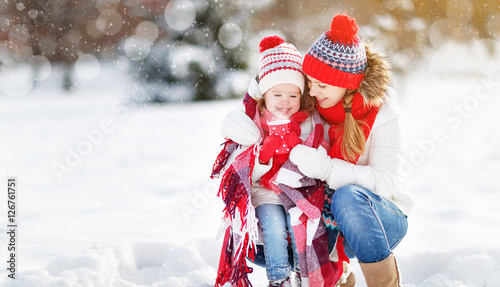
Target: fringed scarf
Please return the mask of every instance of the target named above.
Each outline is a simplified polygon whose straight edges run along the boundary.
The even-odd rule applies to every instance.
[[[331,125],[328,132],[331,146],[328,155],[332,158],[337,158],[349,161],[343,157],[341,150],[343,134],[343,130],[346,114],[343,105],[343,101],[341,101],[333,107],[327,108],[322,108],[318,105],[316,105],[318,111],[324,120]],[[356,93],[352,100],[351,113],[355,120],[364,122],[363,127],[365,138],[367,140],[379,109],[378,107],[371,105],[365,103],[361,94],[360,93]],[[358,155],[354,161],[350,161],[352,163],[356,163],[360,155]]]
[[[337,249],[340,256],[336,262],[330,262],[328,248],[328,237],[321,218],[321,214],[324,202],[324,183],[318,180],[305,177],[288,159],[273,176],[270,181],[272,189],[278,196],[291,216],[294,233],[299,255],[299,263],[302,281],[302,286],[327,287],[335,286],[343,272],[343,261],[348,261],[343,250],[342,240],[337,240]],[[251,200],[251,175],[258,145],[254,145],[237,156],[227,169],[222,178],[218,196],[222,198],[225,204],[224,210],[226,223],[231,223],[226,229],[215,286],[222,286],[228,282],[237,287],[251,286],[247,274],[252,272],[252,268],[248,267],[245,258],[252,258],[255,254],[255,244],[257,237],[257,222]],[[317,148],[323,141],[323,127],[318,113],[313,110],[314,129],[304,144]],[[224,165],[237,144],[231,141],[227,141],[214,166],[211,177],[217,176],[223,169]],[[255,104],[247,93],[244,100],[247,114],[254,118],[256,114]]]

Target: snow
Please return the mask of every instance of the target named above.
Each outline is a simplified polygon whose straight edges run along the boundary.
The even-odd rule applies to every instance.
[[[91,80],[78,78],[75,90],[69,93],[58,91],[55,83],[61,79],[55,68],[47,79],[32,87],[28,93],[0,95],[0,172],[5,183],[8,176],[16,176],[19,184],[17,207],[17,265],[15,281],[7,277],[8,237],[6,204],[0,204],[0,256],[3,266],[0,270],[0,285],[5,286],[189,286],[203,287],[213,286],[221,243],[216,237],[220,223],[222,204],[216,196],[218,183],[209,179],[212,164],[221,147],[220,124],[226,113],[240,105],[240,100],[232,100],[139,107],[129,106],[124,102],[133,84],[120,70],[101,63],[96,77]],[[395,252],[400,265],[404,286],[500,286],[500,183],[495,180],[500,166],[499,135],[494,124],[498,122],[500,72],[496,70],[463,69],[454,62],[471,54],[460,47],[445,46],[446,52],[438,51],[396,83],[394,94],[403,111],[407,142],[406,168],[409,186],[418,203],[409,220],[409,232]],[[254,286],[266,286],[265,270],[257,266],[250,276]],[[352,264],[359,286],[365,286],[359,266],[354,260]],[[480,56],[489,65],[493,60]],[[445,62],[450,68],[443,71]]]

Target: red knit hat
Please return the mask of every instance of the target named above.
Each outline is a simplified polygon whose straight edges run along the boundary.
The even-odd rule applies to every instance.
[[[330,30],[321,35],[313,44],[304,58],[303,65],[303,71],[309,76],[323,83],[339,87],[350,89],[357,89],[364,77],[364,73],[367,63],[366,52],[363,44],[356,34],[358,31],[358,27],[354,19],[344,14],[340,15],[336,15],[332,20]]]
[[[261,62],[259,76],[259,89],[262,95],[273,86],[284,83],[294,84],[298,86],[302,92],[304,91],[305,77],[302,71],[302,57],[294,45],[287,43],[281,38],[277,36],[271,36],[269,37],[265,37],[260,43],[260,48]]]

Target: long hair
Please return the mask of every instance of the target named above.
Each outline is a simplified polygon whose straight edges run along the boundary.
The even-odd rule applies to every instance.
[[[365,44],[367,60],[367,66],[365,70],[365,76],[358,89],[354,90],[347,90],[343,100],[343,108],[351,108],[353,96],[358,92],[363,96],[364,104],[376,107],[380,107],[388,96],[388,90],[391,85],[391,67],[385,56],[375,52],[369,44]],[[361,120],[356,120],[351,113],[346,113],[345,121],[342,128],[343,132],[341,151],[343,157],[349,161],[354,162],[358,156],[364,155],[366,148],[366,137],[364,131],[368,124]]]
[[[367,124],[361,120],[357,120],[353,117],[352,113],[348,112],[345,116],[345,120],[343,124],[340,125],[340,129],[343,133],[341,145],[341,153],[344,158],[345,159],[351,162],[354,162],[358,156],[363,155],[365,152],[366,139],[363,127]],[[351,108],[353,98],[357,91],[348,89],[344,97],[343,102],[344,109]]]

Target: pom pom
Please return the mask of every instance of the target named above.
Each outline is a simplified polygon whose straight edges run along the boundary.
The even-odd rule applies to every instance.
[[[277,36],[268,36],[261,40],[260,45],[260,53],[261,53],[266,50],[269,49],[273,48],[285,42],[283,39]]]
[[[357,41],[356,33],[358,32],[358,27],[354,19],[347,15],[343,14],[342,15],[338,15],[334,17],[331,23],[330,31],[328,33],[330,40],[335,41],[339,41],[343,44],[350,44],[353,42]]]

